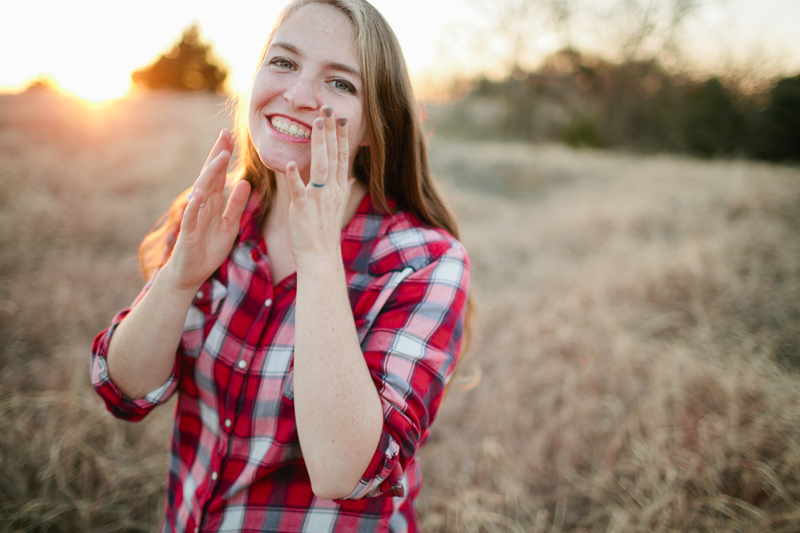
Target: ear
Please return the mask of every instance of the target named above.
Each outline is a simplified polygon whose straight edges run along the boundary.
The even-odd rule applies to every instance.
[[[368,147],[370,144],[369,140],[369,136],[367,132],[366,131],[362,140],[359,144],[359,147]]]

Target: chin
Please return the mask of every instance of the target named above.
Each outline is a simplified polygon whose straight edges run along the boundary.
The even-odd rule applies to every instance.
[[[254,143],[254,146],[261,162],[268,168],[276,172],[284,173],[289,162],[295,161],[303,176],[310,166],[309,156],[310,149],[302,150],[308,153],[297,153],[301,150],[291,150],[281,149],[269,143],[261,143],[261,145]]]

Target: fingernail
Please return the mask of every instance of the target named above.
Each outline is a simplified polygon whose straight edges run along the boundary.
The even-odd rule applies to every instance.
[[[340,117],[338,120],[338,124],[341,128],[342,127],[346,126],[347,122],[347,118],[345,117]]]
[[[317,128],[318,129],[322,129],[324,126],[324,120],[320,118],[319,118],[314,121],[313,126]]]
[[[331,117],[333,112],[332,110],[332,106],[324,106],[323,109],[323,111],[326,117]]]

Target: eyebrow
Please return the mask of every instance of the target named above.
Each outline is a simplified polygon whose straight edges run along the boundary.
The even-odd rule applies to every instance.
[[[352,67],[343,63],[331,62],[326,64],[326,67],[351,74],[360,78],[360,72]],[[288,43],[277,42],[271,44],[270,48],[275,47],[282,48],[297,55],[302,56],[297,47]]]

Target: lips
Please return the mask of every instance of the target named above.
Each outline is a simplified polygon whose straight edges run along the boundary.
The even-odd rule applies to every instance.
[[[300,139],[309,139],[311,134],[310,128],[303,124],[294,121],[284,116],[274,115],[274,116],[268,118],[272,126],[278,131],[286,135]]]

